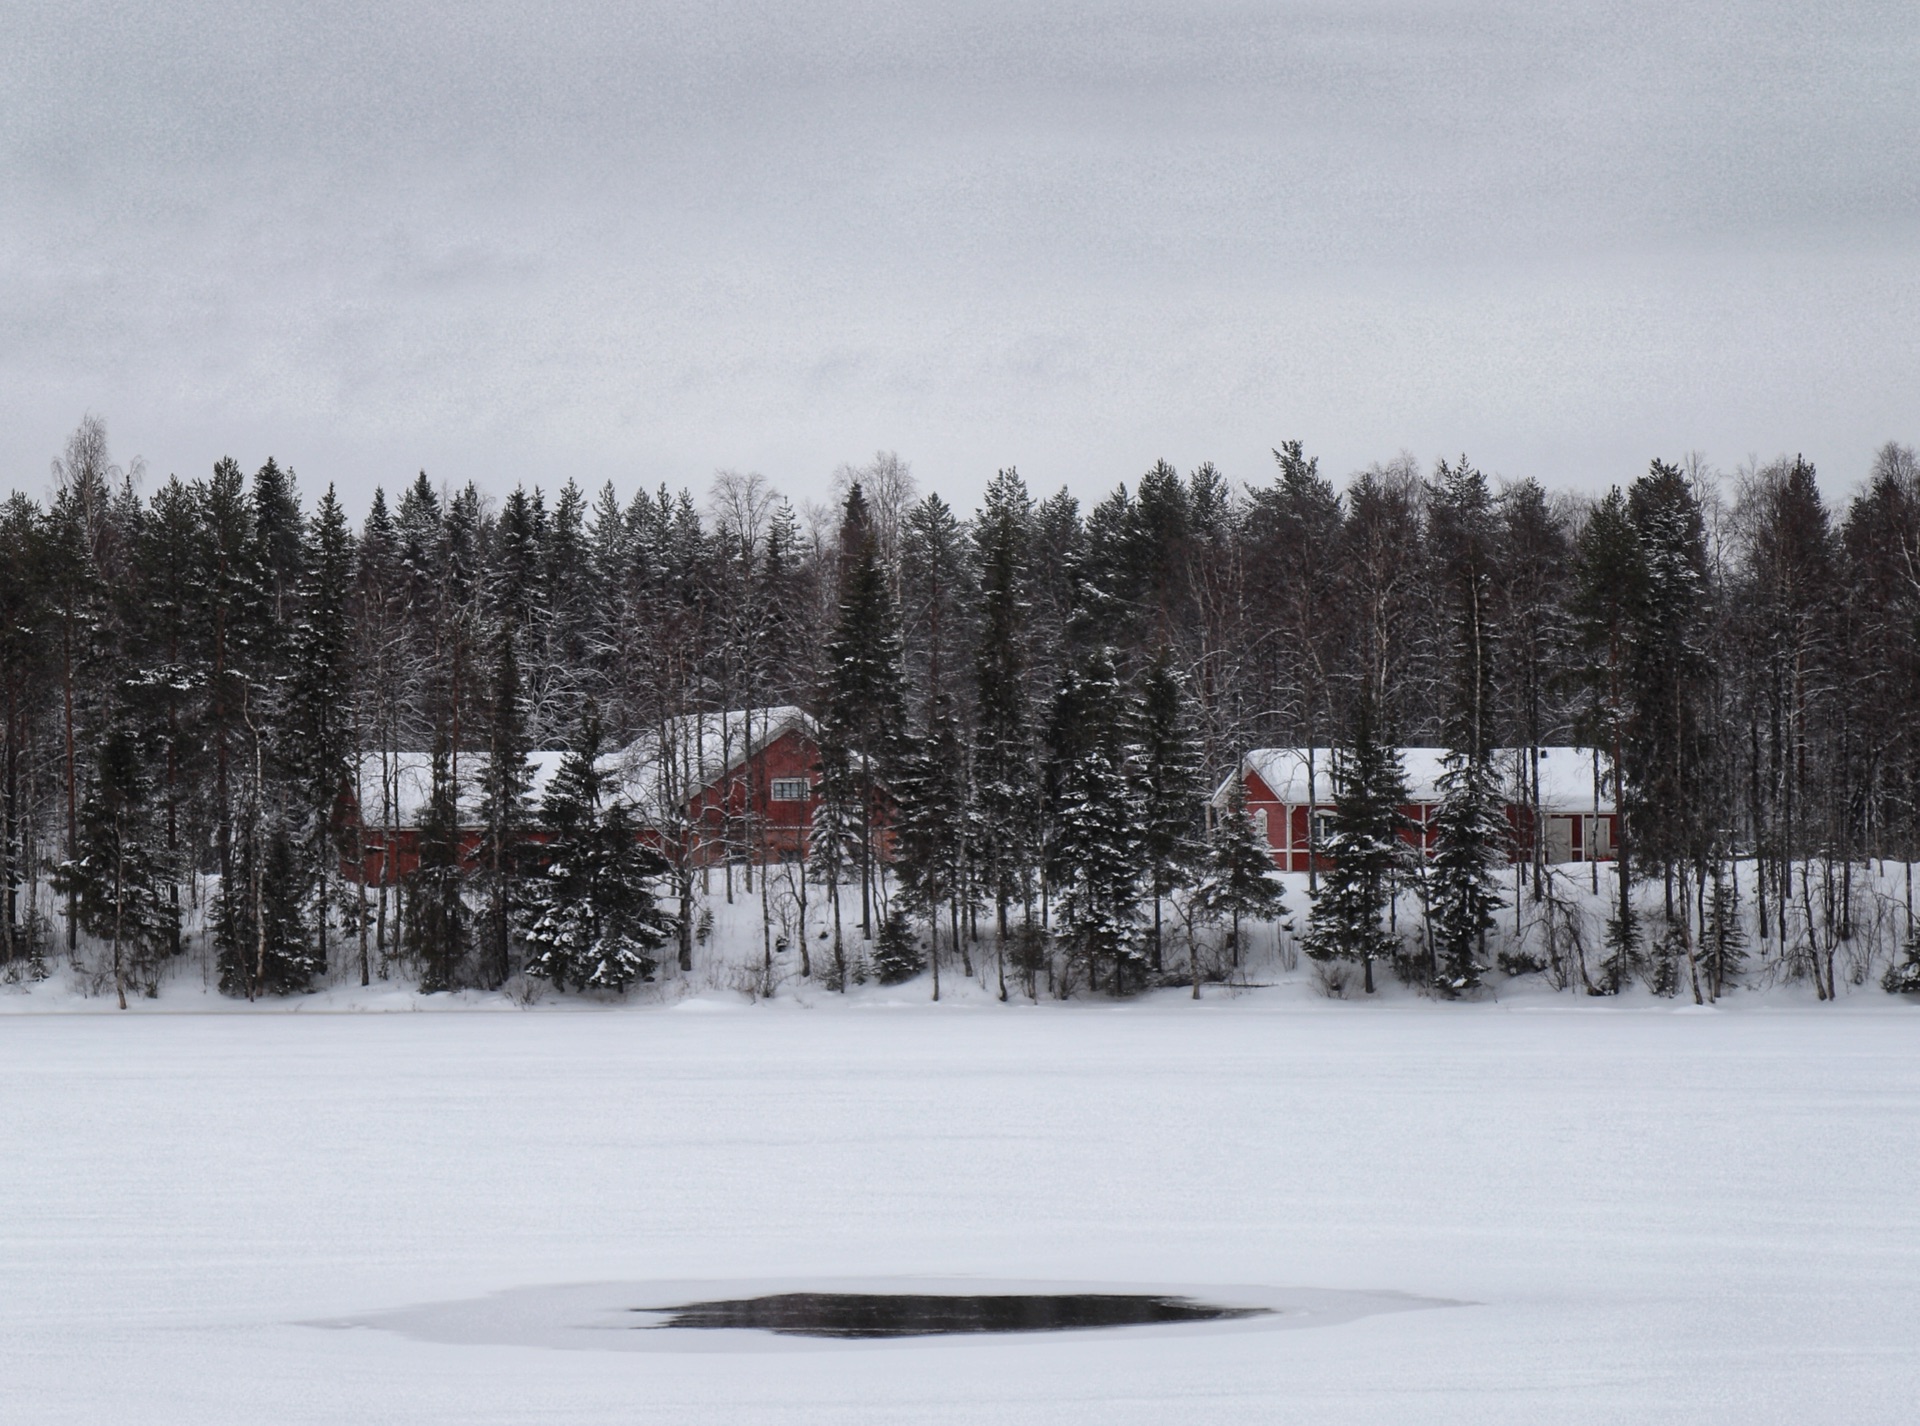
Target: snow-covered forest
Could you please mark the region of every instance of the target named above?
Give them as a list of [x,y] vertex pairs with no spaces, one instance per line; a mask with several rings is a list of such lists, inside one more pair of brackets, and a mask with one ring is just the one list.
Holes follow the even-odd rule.
[[[16,493],[0,510],[0,974],[18,986],[61,975],[126,1002],[193,970],[236,998],[284,997],[339,983],[609,996],[678,979],[759,994],[864,981],[973,984],[1002,999],[1110,995],[1239,978],[1306,957],[1324,991],[1353,995],[1394,983],[1455,999],[1525,976],[1569,993],[1720,996],[1742,985],[1920,991],[1911,866],[1920,855],[1920,461],[1890,442],[1844,504],[1829,507],[1800,457],[1718,471],[1698,459],[1663,463],[1595,500],[1489,479],[1463,456],[1425,469],[1405,456],[1334,482],[1296,442],[1253,479],[1157,464],[1091,507],[999,471],[977,511],[955,510],[890,454],[839,472],[832,506],[797,508],[758,475],[720,472],[705,491],[585,492],[570,480],[498,493],[419,478],[355,513],[276,463],[161,481],[113,464],[104,425],[89,417],[56,460],[47,501]],[[683,798],[633,807],[605,777],[606,755],[690,717],[793,705],[815,720],[819,800],[803,860],[766,862],[752,816],[722,820],[731,856],[697,858]],[[1598,747],[1621,817],[1617,862],[1550,867],[1538,847],[1509,866],[1493,751],[1572,742]],[[1332,748],[1337,813],[1317,876],[1278,877],[1238,798],[1210,799],[1250,747]],[[429,760],[415,870],[369,885],[364,838],[386,769],[409,753]],[[1437,853],[1423,863],[1395,838],[1399,745],[1448,749]],[[533,753],[564,752],[536,798]],[[463,842],[461,806],[477,807],[478,841]]]

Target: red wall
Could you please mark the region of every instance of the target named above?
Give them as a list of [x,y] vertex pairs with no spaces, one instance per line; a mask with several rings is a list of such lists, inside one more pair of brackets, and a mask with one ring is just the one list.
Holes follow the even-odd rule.
[[[1277,869],[1303,872],[1309,869],[1310,858],[1307,852],[1308,810],[1304,804],[1283,804],[1259,775],[1249,769],[1244,775],[1248,813],[1267,812],[1268,838]],[[1401,815],[1415,825],[1402,831],[1401,840],[1430,856],[1437,838],[1430,819],[1437,808],[1429,804],[1409,804],[1400,808]],[[1532,843],[1532,807],[1512,804],[1504,810],[1513,834],[1508,853],[1510,860],[1530,854]],[[1573,847],[1577,860],[1584,849],[1581,843],[1582,824],[1576,819],[1573,829]],[[1615,814],[1602,814],[1610,834],[1610,845],[1617,845],[1617,827]],[[1318,857],[1316,869],[1325,871],[1332,865],[1325,855]],[[1287,825],[1291,821],[1291,853],[1288,849]],[[1331,810],[1331,801],[1320,804],[1323,812]]]

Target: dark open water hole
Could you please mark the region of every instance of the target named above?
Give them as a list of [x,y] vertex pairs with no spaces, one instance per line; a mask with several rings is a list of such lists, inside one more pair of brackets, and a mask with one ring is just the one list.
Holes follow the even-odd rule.
[[648,1327],[707,1329],[756,1329],[780,1335],[840,1338],[887,1338],[972,1333],[1015,1333],[1229,1320],[1270,1314],[1271,1308],[1214,1305],[1179,1296],[1094,1293],[955,1295],[830,1292],[799,1292],[635,1310],[671,1314],[667,1320]]

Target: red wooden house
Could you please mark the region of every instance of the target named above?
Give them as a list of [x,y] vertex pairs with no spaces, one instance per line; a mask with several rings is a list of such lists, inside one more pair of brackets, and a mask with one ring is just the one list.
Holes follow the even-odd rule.
[[[607,795],[631,809],[643,840],[661,849],[674,861],[701,867],[732,859],[759,863],[805,858],[819,780],[817,726],[803,710],[788,706],[691,715],[670,719],[598,760]],[[360,818],[365,877],[369,883],[398,881],[419,867],[419,824],[431,791],[431,755],[409,751],[365,754],[347,815]],[[461,753],[455,771],[463,857],[473,861],[481,841],[480,786],[488,762],[485,753]],[[534,776],[531,801],[535,811],[566,753],[545,749],[530,755]],[[883,854],[889,849],[884,830],[887,808],[877,812]],[[356,875],[350,858],[343,873]]]
[[[1507,798],[1505,813],[1513,833],[1508,854],[1515,859],[1531,855],[1536,817],[1543,824],[1548,862],[1611,861],[1618,831],[1616,809],[1603,773],[1607,765],[1585,747],[1542,747],[1495,750],[1495,765]],[[1245,754],[1236,775],[1244,786],[1247,810],[1267,837],[1277,869],[1306,872],[1314,850],[1325,844],[1328,820],[1334,809],[1331,749],[1263,748]],[[1439,785],[1445,749],[1408,747],[1399,749],[1410,799],[1400,810],[1408,825],[1401,837],[1429,856],[1435,843],[1434,819],[1442,798]],[[1225,809],[1233,780],[1230,776],[1216,791],[1211,802],[1218,809]],[[1318,819],[1309,840],[1309,817]],[[1322,854],[1320,870],[1329,865]]]

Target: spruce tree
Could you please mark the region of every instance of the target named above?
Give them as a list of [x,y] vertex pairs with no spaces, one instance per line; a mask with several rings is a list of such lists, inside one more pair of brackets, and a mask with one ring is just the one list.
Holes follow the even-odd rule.
[[1493,764],[1493,503],[1484,476],[1462,457],[1455,466],[1442,461],[1430,505],[1438,569],[1443,577],[1451,695],[1447,721],[1448,748],[1441,777],[1432,862],[1427,875],[1433,985],[1442,995],[1459,996],[1476,989],[1486,968],[1485,939],[1504,900],[1497,891],[1496,873],[1511,837]]
[[923,969],[923,960],[914,941],[910,919],[904,910],[896,909],[890,913],[881,926],[872,958],[874,977],[883,985],[897,984],[913,978]]
[[973,842],[979,880],[994,903],[997,927],[1004,940],[1009,908],[1017,899],[1031,905],[1031,871],[1035,855],[1040,791],[1027,687],[1031,611],[1029,562],[1033,532],[1033,504],[1016,470],[1001,470],[989,486],[973,531],[981,607],[974,665],[974,722],[972,742],[972,779],[977,835]]
[[1909,933],[1899,958],[1891,964],[1882,979],[1882,985],[1888,994],[1920,996],[1920,930]]
[[528,974],[551,981],[558,988],[622,991],[635,982],[650,979],[658,962],[651,954],[666,944],[671,922],[656,906],[652,882],[668,870],[665,860],[640,843],[637,828],[623,803],[607,796],[604,775],[597,765],[602,739],[597,710],[589,702],[575,740],[543,799],[541,820],[548,833],[542,874],[528,881],[521,913]]
[[44,527],[38,508],[26,496],[16,494],[0,506],[0,546],[12,554],[0,563],[0,962],[27,961],[35,980],[44,969],[44,946],[28,915],[23,891],[31,873],[32,836],[36,820],[28,785],[30,769],[29,733],[38,690],[50,684],[51,620],[43,562]]
[[175,915],[166,895],[167,875],[154,845],[152,789],[137,740],[125,727],[111,729],[101,748],[81,813],[76,855],[56,867],[54,885],[68,897],[80,927],[110,946],[110,962],[118,1004],[125,1009],[128,982],[143,984],[150,995],[157,989],[158,967],[168,948]]
[[1138,776],[1137,712],[1117,679],[1111,650],[1102,649],[1089,657],[1079,675],[1062,690],[1055,712],[1055,727],[1076,726],[1079,736],[1058,770],[1056,829],[1052,857],[1058,887],[1057,920],[1070,952],[1085,966],[1090,986],[1097,986],[1104,971],[1115,995],[1138,985],[1148,964],[1140,926],[1144,840]]
[[[1227,916],[1230,920],[1230,951],[1235,965],[1241,960],[1241,923],[1246,919],[1273,921],[1287,914],[1283,888],[1276,876],[1270,845],[1247,809],[1243,776],[1237,768],[1230,785],[1227,806],[1219,812],[1208,843],[1199,901],[1202,910],[1212,917]],[[1197,963],[1193,968],[1194,995],[1198,997],[1199,973]]]
[[169,950],[174,956],[182,953],[182,884],[191,874],[188,846],[197,822],[196,791],[206,771],[198,714],[204,694],[205,627],[199,602],[198,547],[201,536],[201,510],[195,490],[177,479],[169,479],[155,494],[136,538],[136,578],[129,583],[136,609],[130,611],[128,660],[133,670],[124,690],[142,738],[158,805],[156,813],[168,869],[168,898],[173,922]]
[[[897,809],[894,852],[905,903],[926,920],[934,966],[933,994],[937,999],[939,917],[951,910],[965,874],[972,814],[969,757],[960,711],[967,687],[962,660],[978,602],[967,534],[944,501],[930,494],[911,509],[902,527],[900,573],[907,682],[919,711],[917,736],[904,740],[891,786]],[[1004,898],[999,909],[997,943],[1003,999],[1006,926]]]
[[315,946],[313,931],[312,873],[304,836],[284,826],[273,829],[262,847],[257,927],[259,955],[256,965],[259,992],[283,996],[307,992],[326,967]]
[[[1624,810],[1643,860],[1661,868],[1666,881],[1666,938],[1686,962],[1695,1001],[1702,1000],[1689,915],[1688,872],[1707,862],[1711,838],[1706,816],[1712,798],[1707,779],[1712,744],[1705,699],[1708,669],[1701,638],[1707,609],[1706,551],[1703,511],[1687,476],[1677,467],[1657,460],[1629,492],[1628,506],[1644,561],[1645,579],[1630,646],[1631,715],[1625,741]],[[1808,467],[1804,481],[1819,521],[1807,534],[1816,543],[1823,578],[1827,527]],[[1830,974],[1823,989],[1832,997]]]
[[456,989],[470,945],[458,807],[458,788],[445,738],[438,740],[431,754],[430,790],[418,830],[419,863],[409,880],[407,930],[410,950],[418,963],[420,989],[427,994]]
[[820,775],[815,787],[816,796],[807,836],[807,872],[827,885],[831,910],[834,989],[844,991],[848,980],[840,890],[850,866],[857,866],[865,818],[860,815],[861,783],[853,754],[823,726],[818,751]]
[[[105,651],[102,635],[109,613],[110,586],[100,557],[107,540],[107,490],[103,445],[97,461],[81,454],[92,443],[86,422],[68,445],[68,454],[40,544],[41,566],[57,646],[56,661],[61,692],[60,726],[63,832],[60,843],[64,861],[80,861],[80,805],[84,794],[85,770],[79,756],[79,730],[98,664]],[[72,882],[65,892],[68,954],[76,954],[81,914]]]
[[1502,812],[1501,794],[1489,760],[1459,748],[1449,748],[1439,782],[1441,800],[1435,816],[1435,844],[1427,879],[1432,937],[1432,981],[1442,995],[1459,996],[1476,989],[1486,968],[1484,938],[1495,923],[1495,913],[1507,903],[1497,890],[1496,871],[1512,832]]
[[895,853],[901,904],[922,916],[928,927],[930,943],[937,949],[940,919],[958,893],[966,847],[967,815],[965,752],[956,718],[948,700],[942,697],[931,712],[932,725],[926,738],[915,739],[900,760],[892,789],[896,808]]
[[896,609],[865,497],[858,482],[849,490],[841,531],[840,601],[836,626],[823,651],[825,670],[823,725],[826,737],[847,755],[849,774],[859,787],[854,812],[859,839],[862,935],[870,939],[876,889],[875,826],[880,791],[892,774],[904,733],[900,636]]
[[1723,859],[1715,858],[1711,868],[1701,950],[1702,966],[1707,978],[1710,998],[1716,1000],[1730,987],[1737,983],[1747,956],[1748,939],[1743,921],[1737,883],[1728,874],[1728,869]]
[[481,960],[481,983],[490,990],[505,982],[510,970],[510,943],[515,903],[528,868],[528,838],[533,778],[522,706],[523,698],[513,621],[503,617],[494,638],[494,668],[487,710],[488,756],[479,780],[481,838],[476,858],[484,884],[486,911]]
[[351,711],[353,692],[351,605],[354,574],[354,541],[331,486],[315,509],[293,601],[279,762],[288,776],[300,848],[301,877],[318,937],[315,959],[324,967],[329,890],[341,856],[342,802],[355,752]]
[[1191,884],[1203,851],[1204,791],[1197,747],[1192,734],[1190,700],[1184,683],[1163,652],[1149,665],[1142,679],[1139,701],[1139,797],[1142,815],[1142,848],[1149,874],[1149,893],[1153,902],[1149,965],[1157,973],[1162,967],[1163,901],[1177,889]]
[[249,998],[306,992],[324,969],[313,939],[310,869],[299,847],[299,831],[262,814],[249,791],[247,809],[233,853],[233,873],[222,886],[216,906],[215,936],[222,993]]
[[1322,877],[1303,942],[1308,954],[1319,961],[1350,960],[1362,965],[1364,991],[1374,992],[1373,963],[1396,953],[1399,939],[1382,923],[1408,850],[1400,836],[1407,793],[1397,751],[1379,740],[1371,698],[1363,691],[1356,700],[1345,746],[1336,750],[1333,771],[1334,809],[1329,833],[1319,850],[1333,865]]
[[[1647,579],[1645,556],[1623,493],[1615,486],[1592,510],[1577,542],[1571,607],[1580,651],[1575,677],[1585,692],[1575,727],[1606,756],[1616,808],[1625,811],[1622,784],[1632,707],[1632,662],[1634,641]],[[1631,901],[1633,823],[1630,817],[1616,816],[1616,909],[1608,922],[1602,981],[1592,989],[1613,994],[1631,974],[1639,958],[1639,936]],[[1591,869],[1596,892],[1599,874],[1597,860]]]

